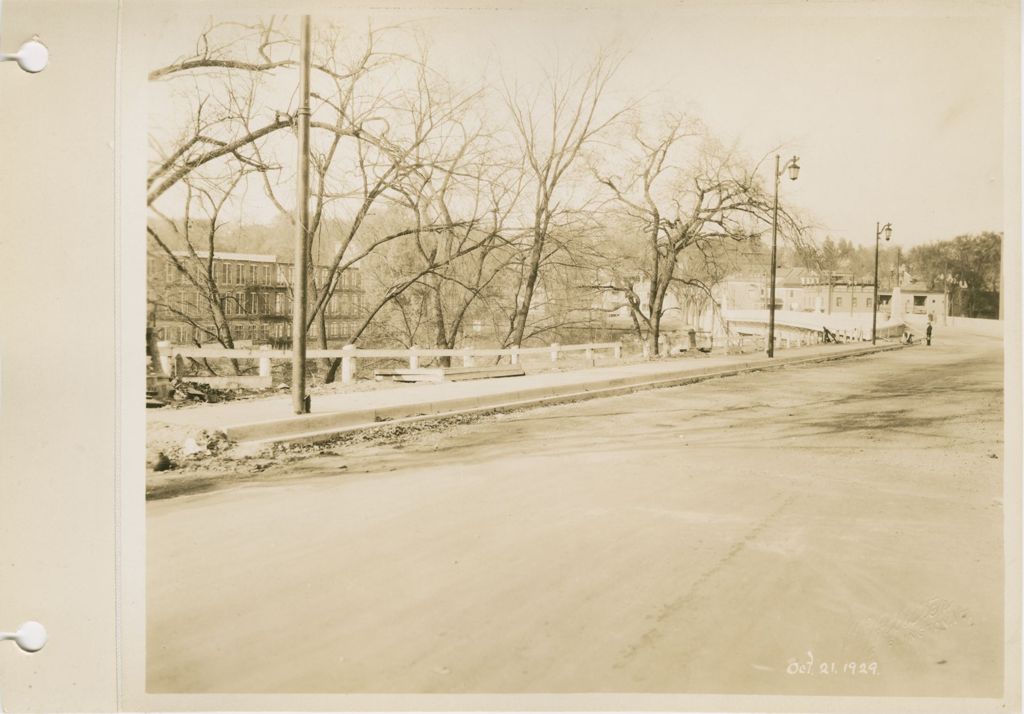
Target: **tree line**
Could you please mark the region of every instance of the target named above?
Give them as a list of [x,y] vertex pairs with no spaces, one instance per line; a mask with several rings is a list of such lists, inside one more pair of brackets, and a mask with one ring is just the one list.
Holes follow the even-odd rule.
[[[762,249],[762,237],[771,230],[772,197],[763,176],[771,170],[716,137],[695,117],[619,96],[611,90],[622,56],[599,50],[585,63],[546,67],[541,81],[529,84],[510,77],[467,87],[435,68],[425,39],[409,27],[368,27],[356,32],[321,22],[315,29],[312,78],[309,254],[312,262],[327,266],[326,277],[312,271],[307,329],[318,323],[320,345],[326,348],[325,309],[346,271],[359,267],[365,292],[364,309],[351,340],[455,348],[472,323],[503,347],[518,346],[588,324],[594,311],[626,305],[635,336],[658,355],[668,295],[710,302],[712,287],[745,255]],[[201,296],[209,337],[230,348],[234,339],[213,265],[214,252],[246,245],[246,210],[259,202],[277,214],[271,232],[292,232],[295,182],[295,99],[297,42],[287,21],[271,18],[249,25],[209,22],[188,52],[149,73],[152,86],[174,109],[151,119],[147,230],[150,251],[170,261],[185,282]],[[780,233],[797,247],[806,239],[798,214],[782,206]]]

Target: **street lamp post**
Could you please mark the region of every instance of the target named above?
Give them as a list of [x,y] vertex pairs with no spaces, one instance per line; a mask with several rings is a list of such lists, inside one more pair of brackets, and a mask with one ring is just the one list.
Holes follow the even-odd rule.
[[772,359],[774,355],[774,333],[776,289],[776,264],[777,242],[778,210],[778,196],[780,179],[783,171],[788,171],[790,179],[795,181],[798,177],[800,168],[798,156],[793,156],[786,165],[780,168],[780,157],[777,153],[775,160],[772,238],[770,299],[769,312],[769,326],[767,350],[767,356]]
[[876,333],[878,306],[878,276],[879,250],[880,240],[883,235],[887,242],[891,239],[892,231],[892,227],[891,223],[887,223],[883,226],[876,222],[876,242],[875,259],[874,278],[872,328],[872,344],[876,344]]

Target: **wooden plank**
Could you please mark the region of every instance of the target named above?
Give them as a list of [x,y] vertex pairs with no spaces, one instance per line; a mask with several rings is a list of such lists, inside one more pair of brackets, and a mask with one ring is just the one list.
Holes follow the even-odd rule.
[[232,359],[259,359],[263,358],[280,359],[291,359],[291,351],[286,350],[236,349],[216,348],[174,347],[168,352],[172,356],[179,356],[200,359],[206,358],[211,359],[219,358]]
[[525,372],[520,366],[499,366],[497,367],[467,367],[445,368],[393,369],[375,370],[374,375],[378,380],[390,377],[396,381],[409,382],[417,382],[426,381],[435,382],[518,376],[525,376]]
[[468,370],[463,371],[459,373],[447,373],[443,376],[445,381],[462,381],[475,379],[494,378],[524,376],[525,372],[522,369],[510,368],[498,370],[489,370],[485,372]]

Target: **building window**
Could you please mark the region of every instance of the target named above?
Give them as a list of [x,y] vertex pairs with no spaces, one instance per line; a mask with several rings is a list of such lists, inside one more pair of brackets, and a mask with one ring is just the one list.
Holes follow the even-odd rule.
[[857,298],[855,297],[851,297],[851,307],[857,308]]
[[873,299],[871,298],[866,298],[866,307],[870,308],[873,304]]
[[842,298],[837,296],[836,299],[836,307],[842,307]]

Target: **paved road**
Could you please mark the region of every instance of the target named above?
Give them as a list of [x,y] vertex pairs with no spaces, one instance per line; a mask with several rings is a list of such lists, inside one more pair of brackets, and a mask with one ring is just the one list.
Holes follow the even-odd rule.
[[[148,504],[148,666],[150,691],[235,692],[660,692],[1000,696],[1002,685],[1002,343],[987,338],[957,339],[946,333],[935,346],[507,415],[399,444],[362,447],[296,464],[261,483]],[[815,675],[794,673],[813,657]]]

